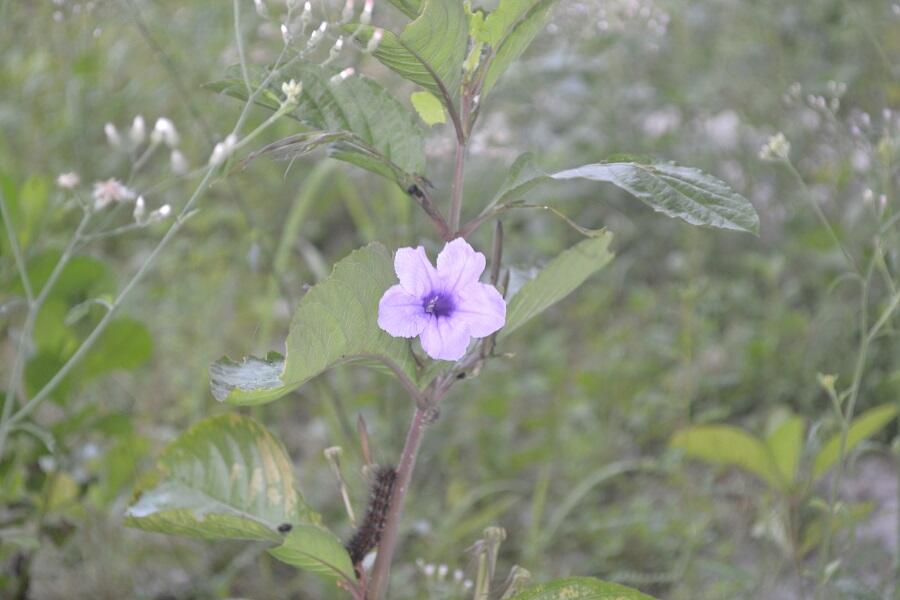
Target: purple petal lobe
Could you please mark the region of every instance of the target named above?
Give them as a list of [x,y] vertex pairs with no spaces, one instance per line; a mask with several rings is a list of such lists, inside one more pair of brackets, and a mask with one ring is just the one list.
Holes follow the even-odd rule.
[[456,361],[464,356],[470,340],[470,336],[466,325],[455,318],[435,318],[430,320],[422,332],[420,337],[423,349],[432,359]]
[[437,257],[437,272],[446,291],[455,291],[478,281],[485,267],[485,256],[481,253],[476,251],[462,238],[456,238],[447,244]]
[[506,316],[506,303],[500,294],[492,285],[476,282],[457,291],[457,305],[454,314],[454,318],[464,322],[471,336],[478,338],[485,337],[497,331],[505,324]]
[[437,287],[438,278],[437,273],[428,258],[423,246],[413,248],[409,247],[397,249],[394,261],[395,271],[402,287],[409,293],[420,298]]
[[378,323],[379,327],[394,337],[402,337],[409,338],[420,335],[432,317],[426,313],[419,298],[408,293],[402,285],[394,285],[386,291],[379,302],[378,313]]

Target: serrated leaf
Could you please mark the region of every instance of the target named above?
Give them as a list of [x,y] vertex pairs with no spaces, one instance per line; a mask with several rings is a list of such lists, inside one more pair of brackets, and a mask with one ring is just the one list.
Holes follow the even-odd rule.
[[[377,326],[377,313],[379,300],[388,287],[396,283],[391,256],[383,244],[373,243],[352,253],[337,263],[331,275],[309,290],[299,303],[290,325],[283,370],[275,381],[272,371],[252,360],[242,369],[239,364],[230,377],[235,380],[244,377],[246,383],[235,387],[223,398],[233,404],[258,404],[273,400],[289,392],[334,365],[354,359],[372,359],[393,366],[415,382],[416,378],[416,364],[407,340],[391,337]],[[262,378],[256,379],[256,374],[262,374]]]
[[513,596],[512,600],[655,600],[651,597],[635,589],[589,577],[567,577],[531,587]]
[[[462,2],[458,0],[425,0],[421,15],[409,24],[399,36],[389,31],[382,31],[382,38],[372,54],[386,66],[405,78],[433,93],[447,104],[447,96],[451,100],[457,96],[462,76],[462,66],[466,55],[468,36],[468,25]],[[343,27],[347,33],[355,34],[355,39],[365,47],[375,33],[375,27],[349,23]]]
[[440,100],[428,91],[420,91],[412,94],[410,98],[413,106],[423,121],[430,126],[446,122],[446,114]]
[[317,515],[308,509],[296,489],[290,460],[281,443],[263,426],[248,418],[234,413],[208,418],[193,426],[165,449],[158,462],[158,484],[142,493],[137,501],[126,511],[125,524],[149,531],[209,539],[241,539],[279,541],[281,537],[277,530],[280,525],[287,523],[294,526],[317,521]]
[[[378,83],[364,76],[354,74],[332,83],[337,70],[306,63],[302,63],[284,70],[279,79],[271,84],[271,95],[257,102],[271,110],[276,110],[280,104],[277,93],[282,81],[292,79],[302,83],[303,87],[297,106],[289,115],[316,131],[303,134],[309,136],[349,133],[357,143],[333,154],[334,159],[345,160],[367,169],[369,163],[352,160],[358,152],[379,155],[381,159],[397,166],[400,170],[413,174],[422,174],[425,168],[424,137],[411,112]],[[207,84],[207,88],[243,100],[247,99],[246,87],[241,79],[233,79]],[[335,140],[321,138],[316,145],[344,140],[339,134]],[[380,168],[376,173],[391,177]]]
[[791,484],[796,481],[798,467],[802,451],[805,422],[803,418],[795,415],[790,415],[782,421],[766,439],[766,444],[777,468],[786,483]]
[[681,219],[689,223],[758,234],[759,228],[759,218],[752,205],[722,181],[695,169],[666,163],[646,164],[631,162],[614,162],[593,164],[555,173],[552,177],[558,180],[582,178],[611,183],[633,195],[658,212]]
[[759,477],[776,489],[784,489],[784,483],[767,447],[762,441],[738,428],[725,425],[698,425],[678,432],[671,438],[670,446],[684,451],[687,456],[713,463],[738,467]]
[[589,276],[598,271],[611,261],[613,255],[608,249],[613,236],[610,232],[603,232],[597,237],[584,240],[561,253],[543,268],[535,278],[525,283],[509,301],[507,307],[507,319],[505,327],[500,331],[499,338],[504,338],[531,319],[578,288]]
[[351,581],[355,581],[354,569],[349,555],[340,540],[329,530],[313,525],[302,525],[293,528],[280,546],[269,550],[270,554],[277,559],[291,565],[323,576],[332,579],[342,578]]
[[551,9],[558,0],[502,0],[495,11],[490,13],[480,28],[479,40],[491,46],[494,50],[495,55],[488,68],[481,91],[482,95],[487,95],[500,77],[522,54],[545,25]]
[[[848,431],[845,453],[849,453],[853,448],[863,441],[869,438],[893,420],[897,414],[897,407],[893,404],[886,404],[868,410],[853,420]],[[836,464],[840,456],[840,432],[830,437],[816,456],[813,465],[813,481],[817,480]]]

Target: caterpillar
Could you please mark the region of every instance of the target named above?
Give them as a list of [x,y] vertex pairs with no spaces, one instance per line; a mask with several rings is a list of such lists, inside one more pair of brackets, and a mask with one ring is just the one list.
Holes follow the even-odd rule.
[[367,554],[377,546],[380,540],[390,506],[391,499],[397,475],[396,470],[392,467],[378,467],[375,471],[368,504],[363,520],[352,537],[345,545],[354,566],[360,565]]

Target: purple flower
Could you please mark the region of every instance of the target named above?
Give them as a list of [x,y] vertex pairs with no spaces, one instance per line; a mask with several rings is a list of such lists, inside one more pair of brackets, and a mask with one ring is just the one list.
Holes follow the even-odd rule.
[[437,257],[437,268],[432,266],[423,247],[398,249],[393,263],[400,283],[389,288],[380,299],[378,314],[378,325],[392,336],[409,338],[420,336],[422,347],[429,356],[435,359],[456,361],[464,356],[471,338],[483,338],[499,330],[505,324],[506,308],[504,299],[493,286],[478,282],[486,263],[484,254],[475,251],[463,238],[457,238],[447,244]]

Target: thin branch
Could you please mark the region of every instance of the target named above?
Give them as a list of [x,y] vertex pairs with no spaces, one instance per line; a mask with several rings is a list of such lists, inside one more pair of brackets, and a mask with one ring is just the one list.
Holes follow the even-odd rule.
[[17,236],[15,232],[2,190],[0,190],[0,215],[4,222],[6,232],[24,290],[29,303],[34,301],[33,292],[19,245]]

